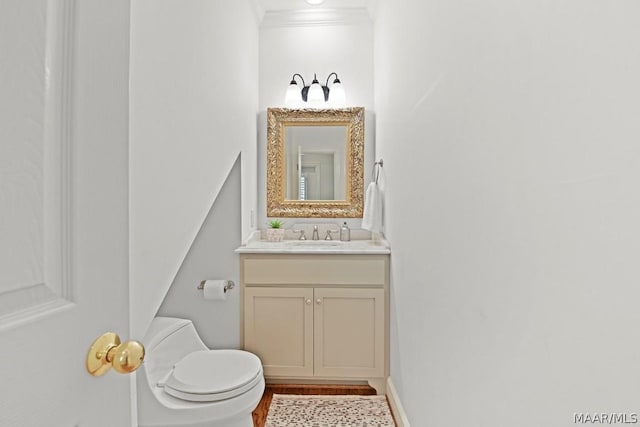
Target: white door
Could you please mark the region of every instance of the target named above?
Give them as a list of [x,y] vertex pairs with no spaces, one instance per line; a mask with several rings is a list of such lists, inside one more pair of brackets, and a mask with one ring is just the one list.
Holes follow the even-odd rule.
[[101,377],[91,377],[84,368],[87,351],[94,338],[110,330],[129,340],[128,141],[129,0],[3,0],[0,4],[0,383],[0,426],[67,427],[124,427],[132,425],[131,377],[110,372]]
[[308,152],[304,154],[302,166],[302,172],[309,184],[307,187],[307,200],[334,200],[334,153],[330,152]]

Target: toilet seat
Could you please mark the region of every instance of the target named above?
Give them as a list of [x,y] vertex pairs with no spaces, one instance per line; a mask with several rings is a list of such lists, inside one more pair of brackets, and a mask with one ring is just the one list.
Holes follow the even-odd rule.
[[240,350],[203,350],[190,353],[175,364],[171,373],[164,384],[164,390],[167,394],[183,400],[201,402],[211,402],[229,399],[242,394],[254,387],[262,378],[262,365],[260,359],[254,354]]

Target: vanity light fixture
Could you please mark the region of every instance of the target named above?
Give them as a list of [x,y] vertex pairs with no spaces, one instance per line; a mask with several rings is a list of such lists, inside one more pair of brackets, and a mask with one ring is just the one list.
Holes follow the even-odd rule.
[[[293,76],[285,96],[285,105],[288,107],[294,107],[303,106],[305,102],[312,106],[319,106],[330,101],[332,106],[343,107],[346,102],[345,92],[341,82],[338,77],[337,73],[333,72],[327,77],[325,85],[321,85],[314,73],[314,78],[310,86],[306,85],[302,76],[296,72]],[[302,82],[302,90],[296,81],[296,77],[299,77]],[[329,82],[332,76],[336,76],[330,88]]]

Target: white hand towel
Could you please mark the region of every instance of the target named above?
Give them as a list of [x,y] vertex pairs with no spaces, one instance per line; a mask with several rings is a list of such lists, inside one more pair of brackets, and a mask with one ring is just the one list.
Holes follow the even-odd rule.
[[380,232],[382,228],[382,209],[383,207],[382,192],[379,186],[375,182],[371,182],[368,187],[365,196],[365,200],[362,224],[362,228],[374,232]]

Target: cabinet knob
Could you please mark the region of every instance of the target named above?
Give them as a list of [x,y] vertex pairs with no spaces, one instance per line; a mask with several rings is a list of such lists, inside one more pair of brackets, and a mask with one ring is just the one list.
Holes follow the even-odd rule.
[[319,304],[323,303],[322,302],[322,300],[323,299],[320,298],[316,299],[316,303]]
[[311,299],[307,299],[306,302],[307,305],[309,305],[313,302],[312,301]]

